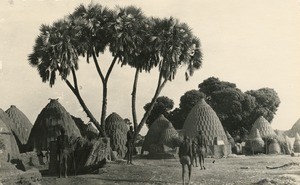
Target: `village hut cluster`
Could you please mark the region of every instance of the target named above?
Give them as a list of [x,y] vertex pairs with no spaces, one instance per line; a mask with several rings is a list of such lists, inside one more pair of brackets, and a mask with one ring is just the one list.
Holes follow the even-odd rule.
[[[57,148],[57,138],[60,134],[61,127],[70,140],[68,165],[69,167],[69,173],[87,173],[99,168],[107,161],[112,160],[121,160],[125,158],[127,150],[126,145],[126,136],[129,126],[117,113],[113,113],[106,118],[105,123],[105,130],[107,134],[107,138],[99,138],[99,132],[92,123],[85,123],[79,118],[73,116],[61,105],[57,99],[51,99],[38,116],[33,125],[29,120],[17,107],[13,105],[6,111],[0,110],[0,158],[1,162],[15,162],[17,167],[21,165],[20,169],[24,171],[32,168],[28,166],[38,167],[42,166],[46,167],[49,173],[55,175],[58,171]],[[287,154],[296,156],[300,151],[300,118],[291,129],[285,132],[275,132],[272,128],[270,123],[262,116],[256,120],[247,138],[243,141],[239,141],[232,137],[223,127],[215,111],[202,99],[192,108],[185,121],[182,130],[175,130],[172,124],[165,116],[161,115],[154,121],[145,137],[138,135],[135,145],[137,152],[149,158],[173,158],[177,156],[178,148],[185,135],[192,140],[197,137],[200,130],[207,143],[208,147],[207,156],[220,158],[225,157],[233,153],[238,155],[271,154]]]

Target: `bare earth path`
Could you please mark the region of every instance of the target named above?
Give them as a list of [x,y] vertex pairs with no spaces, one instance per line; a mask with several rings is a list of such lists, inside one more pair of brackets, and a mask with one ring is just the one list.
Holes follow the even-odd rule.
[[[265,155],[261,156],[245,157],[214,159],[210,158],[206,159],[206,170],[201,170],[199,168],[193,168],[192,175],[192,184],[215,185],[223,184],[232,185],[247,185],[256,183],[259,184],[300,184],[300,158],[281,155],[277,156],[268,156]],[[135,159],[135,165],[127,165],[122,163],[110,162],[97,174],[91,174],[67,177],[67,179],[61,179],[54,177],[43,177],[42,184],[77,184],[84,185],[91,184],[95,185],[99,184],[104,185],[119,184],[123,185],[138,184],[182,184],[181,179],[181,168],[178,159],[155,160],[143,159]],[[282,167],[274,169],[267,169],[267,167],[274,167],[281,166],[286,165]]]

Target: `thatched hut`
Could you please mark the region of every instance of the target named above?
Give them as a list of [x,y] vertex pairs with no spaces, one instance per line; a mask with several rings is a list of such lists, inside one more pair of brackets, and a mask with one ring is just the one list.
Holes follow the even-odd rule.
[[276,137],[276,133],[275,132],[272,128],[270,123],[262,116],[260,116],[255,122],[252,127],[250,132],[250,136],[248,137],[253,137],[253,134],[256,134],[256,129],[258,129],[259,133],[262,138],[266,138],[268,137],[273,138],[271,137]]
[[297,136],[296,135],[296,133],[300,134],[300,119],[298,119],[294,125],[293,125],[291,129],[286,132],[288,136],[293,137]]
[[55,141],[60,134],[60,129],[63,128],[65,129],[65,134],[70,137],[70,136],[77,137],[81,136],[80,132],[74,121],[71,116],[66,110],[58,101],[57,99],[51,99],[50,101],[38,116],[32,129],[29,137],[28,144],[30,147],[38,151],[47,150],[51,141]]
[[92,125],[94,124],[90,122],[89,124],[88,122],[85,133],[85,137],[86,137],[91,140],[92,139],[97,138],[98,134],[99,136],[99,131]]
[[117,113],[114,112],[108,116],[105,121],[105,130],[107,135],[110,139],[110,143],[112,150],[117,152],[120,157],[124,158],[127,151],[126,147],[127,135],[128,128],[125,122]]
[[16,158],[19,154],[19,150],[17,144],[13,135],[11,131],[7,126],[4,121],[0,118],[0,155],[0,159],[1,159],[5,161],[9,161],[12,159]]
[[295,137],[294,146],[293,144],[294,150],[295,151],[293,152],[300,153],[300,137],[298,133],[296,133]]
[[145,137],[142,148],[143,151],[148,151],[150,155],[151,154],[160,153],[164,153],[165,151],[165,146],[170,147],[168,148],[173,148],[179,145],[178,141],[179,137],[178,133],[175,129],[170,121],[163,116],[165,115],[160,115],[153,123],[149,129]]
[[265,144],[263,139],[262,138],[258,129],[256,129],[250,136],[248,140],[246,142],[246,146],[245,146],[248,151],[248,152],[252,152],[252,154],[261,153],[263,153],[264,149],[264,144]]
[[10,117],[14,124],[11,125],[12,130],[15,136],[20,152],[22,153],[26,152],[26,145],[33,125],[32,124],[23,112],[18,109],[15,105],[11,105],[11,107],[7,110],[6,111],[7,115]]
[[85,124],[83,120],[80,118],[74,117],[76,116],[71,115],[71,116],[78,128],[83,138],[85,136],[86,128],[87,128],[87,124]]
[[198,136],[199,131],[202,131],[204,137],[208,142],[209,145],[213,145],[215,138],[219,140],[223,140],[225,144],[228,144],[228,142],[226,134],[222,125],[217,115],[213,109],[206,103],[204,99],[202,99],[194,106],[188,115],[184,123],[182,131],[182,134],[186,135],[191,138],[194,138],[197,134]]
[[269,154],[280,154],[281,152],[281,147],[277,140],[278,139],[272,139],[269,146],[268,147]]

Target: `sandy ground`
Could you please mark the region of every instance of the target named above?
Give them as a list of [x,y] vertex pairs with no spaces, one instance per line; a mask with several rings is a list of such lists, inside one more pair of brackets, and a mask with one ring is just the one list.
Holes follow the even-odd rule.
[[[215,159],[207,158],[205,161],[206,170],[194,167],[192,173],[191,184],[215,185],[224,184],[228,185],[271,184],[291,184],[300,185],[300,157],[295,157],[280,155],[277,156],[263,155],[261,156],[252,156]],[[90,174],[74,176],[69,176],[67,179],[54,177],[43,177],[41,184],[45,185],[56,184],[77,184],[84,185],[91,184],[95,185],[99,184],[104,185],[119,184],[123,185],[136,184],[182,184],[181,177],[181,166],[178,159],[153,160],[145,159],[135,159],[134,164],[136,165],[127,165],[123,162],[110,162],[106,164],[104,168],[100,170],[97,174]],[[277,167],[283,165],[287,165],[276,169],[269,169],[266,167]]]

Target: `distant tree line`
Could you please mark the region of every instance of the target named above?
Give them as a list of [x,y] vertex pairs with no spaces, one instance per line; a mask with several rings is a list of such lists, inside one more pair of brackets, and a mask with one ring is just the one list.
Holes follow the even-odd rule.
[[[156,102],[153,109],[154,110],[149,117],[146,124],[150,127],[152,123],[160,114],[164,114],[173,124],[176,129],[181,129],[187,116],[190,111],[202,97],[212,107],[217,114],[225,130],[227,130],[230,134],[235,135],[241,132],[250,131],[251,128],[256,119],[260,116],[264,116],[271,123],[280,103],[280,100],[275,90],[270,88],[263,88],[256,90],[252,90],[244,92],[237,88],[235,83],[221,81],[217,78],[211,77],[199,84],[198,90],[192,90],[188,91],[183,95],[181,97],[179,107],[173,109],[174,104],[172,100],[167,97],[159,97]],[[147,103],[144,110],[147,110],[148,105]]]

